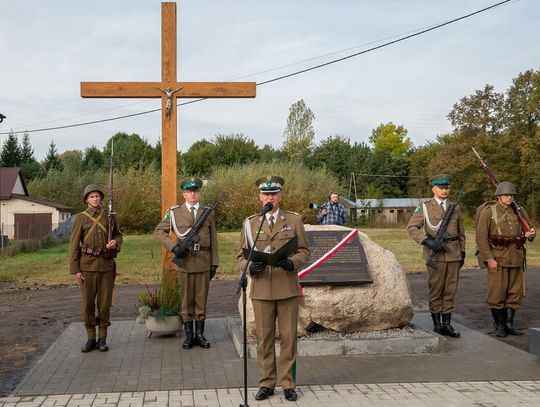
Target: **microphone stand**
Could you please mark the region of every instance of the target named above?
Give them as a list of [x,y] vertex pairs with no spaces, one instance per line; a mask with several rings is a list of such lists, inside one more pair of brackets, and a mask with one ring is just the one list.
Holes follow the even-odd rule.
[[[242,288],[243,324],[243,357],[244,361],[243,365],[244,369],[244,404],[240,404],[240,407],[249,407],[249,404],[247,402],[248,398],[247,387],[247,320],[246,316],[247,300],[246,292],[247,286],[247,279],[246,275],[247,269],[252,258],[254,249],[258,240],[265,219],[263,218],[261,221],[255,238],[253,244],[250,249],[246,264],[243,270],[239,282],[239,286],[237,291],[237,295]],[[266,215],[262,215],[263,217]]]

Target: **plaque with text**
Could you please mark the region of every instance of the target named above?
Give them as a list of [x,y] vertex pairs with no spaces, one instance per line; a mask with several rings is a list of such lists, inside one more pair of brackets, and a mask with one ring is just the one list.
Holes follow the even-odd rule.
[[[369,272],[369,268],[366,256],[358,235],[356,235],[341,247],[335,254],[309,273],[300,279],[300,284],[304,286],[317,285],[352,285],[369,284],[373,282]],[[340,242],[345,238],[350,231],[328,230],[313,230],[311,231],[306,231],[310,253],[310,258],[306,267],[312,264],[331,250]]]

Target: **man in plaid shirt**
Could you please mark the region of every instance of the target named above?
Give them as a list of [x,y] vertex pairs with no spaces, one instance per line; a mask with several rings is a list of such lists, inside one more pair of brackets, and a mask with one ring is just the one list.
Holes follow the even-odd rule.
[[323,206],[322,206],[318,215],[318,220],[320,224],[325,225],[341,225],[345,224],[346,220],[346,216],[345,209],[343,205],[338,203],[339,198],[339,194],[333,190],[329,195],[329,201]]

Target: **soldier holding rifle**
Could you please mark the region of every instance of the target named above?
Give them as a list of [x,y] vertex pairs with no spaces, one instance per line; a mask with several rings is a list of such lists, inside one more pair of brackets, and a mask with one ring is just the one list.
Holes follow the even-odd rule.
[[515,313],[521,306],[524,295],[524,274],[526,254],[524,246],[527,240],[532,241],[536,235],[535,229],[531,226],[526,211],[515,202],[516,189],[513,183],[506,181],[500,182],[485,160],[481,158],[476,150],[472,148],[487,173],[490,180],[496,187],[497,203],[487,202],[481,205],[477,211],[476,233],[477,255],[480,266],[488,269],[487,279],[488,291],[486,299],[486,303],[491,310],[495,326],[495,333],[497,337],[505,337],[509,334],[514,335],[523,335],[514,326]]
[[[107,329],[110,324],[110,313],[116,268],[114,258],[122,243],[122,235],[119,230],[115,215],[106,213],[101,204],[104,197],[102,189],[95,185],[87,185],[83,193],[84,201],[87,205],[86,210],[76,215],[71,232],[69,257],[70,273],[74,274],[81,287],[82,297],[82,319],[85,325],[88,339],[86,344],[81,348],[81,352],[89,352],[96,348],[102,351],[108,351],[108,346],[106,342]],[[96,325],[98,329],[97,340],[96,342]]]
[[[191,177],[182,180],[180,184],[185,202],[183,205],[171,207],[166,213],[164,218],[156,228],[154,232],[155,237],[164,247],[175,255],[173,260],[177,274],[182,301],[182,308],[181,312],[186,338],[182,345],[184,349],[191,349],[195,344],[203,348],[209,348],[210,344],[204,335],[209,282],[216,273],[219,262],[217,234],[213,209],[200,205],[202,181],[198,178]],[[172,230],[177,237],[173,240],[170,235]]]
[[448,199],[451,181],[449,175],[442,174],[434,176],[431,180],[433,198],[419,204],[409,222],[407,227],[410,237],[423,246],[423,257],[427,262],[429,294],[429,305],[434,326],[434,331],[440,334],[456,338],[461,336],[451,325],[451,315],[454,305],[454,300],[457,289],[460,269],[463,264],[465,256],[465,231],[458,203],[451,203]]

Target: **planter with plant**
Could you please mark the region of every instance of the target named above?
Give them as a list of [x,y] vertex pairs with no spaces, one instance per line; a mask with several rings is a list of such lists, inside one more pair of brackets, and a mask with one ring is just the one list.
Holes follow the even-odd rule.
[[179,291],[175,286],[163,285],[153,291],[148,288],[139,295],[137,323],[145,323],[148,330],[148,338],[154,333],[168,334],[166,333],[175,333],[179,338],[181,323],[180,317],[181,301]]

